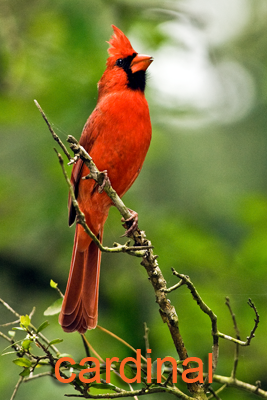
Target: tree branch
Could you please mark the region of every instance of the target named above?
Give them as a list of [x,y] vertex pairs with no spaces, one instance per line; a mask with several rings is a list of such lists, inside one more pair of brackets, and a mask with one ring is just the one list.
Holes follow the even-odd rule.
[[[157,393],[169,393],[183,400],[192,400],[193,398],[185,394],[178,389],[174,387],[175,388],[165,387],[156,387],[152,388],[142,389],[130,391],[123,391],[119,393],[109,393],[108,396],[109,399],[115,399],[129,397],[140,396]],[[107,394],[97,394],[95,395],[87,393],[86,397],[82,395],[69,394],[65,394],[66,397],[72,397],[98,399],[103,399],[107,398]]]
[[[61,155],[57,152],[64,176],[69,188],[72,201],[77,217],[77,223],[81,224],[92,239],[103,252],[125,252],[137,256],[142,257],[141,265],[145,267],[151,283],[153,287],[161,316],[163,321],[167,323],[171,335],[180,360],[186,360],[188,356],[179,328],[179,323],[175,308],[171,304],[167,298],[167,294],[184,284],[187,286],[202,311],[210,317],[212,327],[213,347],[212,369],[214,374],[217,364],[219,347],[218,345],[219,337],[229,340],[241,345],[249,345],[257,328],[259,321],[259,317],[256,309],[253,303],[249,299],[249,304],[256,314],[255,324],[246,342],[242,342],[239,338],[235,339],[218,331],[217,324],[217,317],[209,307],[204,303],[190,279],[187,275],[180,274],[173,270],[173,274],[180,278],[180,282],[168,289],[166,286],[166,282],[157,262],[157,255],[153,255],[153,247],[150,241],[146,239],[145,232],[137,228],[131,235],[135,245],[130,247],[128,241],[125,245],[115,244],[113,248],[108,248],[102,245],[89,228],[86,223],[84,215],[79,208],[71,183],[66,173]],[[86,165],[91,173],[82,179],[94,179],[102,190],[106,192],[125,220],[129,219],[131,215],[129,211],[112,187],[108,179],[105,179],[105,174],[98,170],[90,156],[74,137],[70,136],[67,139],[74,154],[74,158],[71,159],[68,152],[63,144],[54,132],[39,104],[35,101],[36,104],[51,132],[53,137],[59,144],[70,161],[69,164],[76,162],[80,157]],[[150,387],[146,389],[120,393],[109,394],[109,398],[130,397],[141,396],[147,394],[163,392],[169,392],[182,399],[191,399],[175,387],[165,386],[167,387]],[[202,387],[197,379],[194,383],[191,379],[197,377],[195,372],[187,375],[191,380],[188,384],[188,389],[196,399],[205,399],[207,398],[205,393],[209,384],[207,380]],[[106,398],[106,395],[95,395],[89,394],[86,390],[80,395],[68,395],[69,397],[102,398]],[[236,380],[232,377],[228,378],[227,385]],[[188,364],[184,369],[192,367]]]
[[[80,210],[74,195],[73,189],[63,165],[63,158],[58,154],[59,159],[64,175],[69,187],[72,200],[77,216],[77,222],[81,224],[92,239],[97,244],[101,251],[114,252],[125,252],[143,257],[141,264],[145,267],[156,296],[156,301],[160,308],[160,312],[163,322],[167,323],[170,332],[176,349],[179,356],[180,360],[185,360],[188,356],[179,328],[178,316],[175,309],[167,298],[166,293],[166,282],[156,260],[158,256],[153,254],[151,242],[146,239],[145,232],[138,229],[131,234],[131,238],[133,239],[135,244],[134,248],[138,247],[138,250],[127,250],[127,244],[123,246],[119,245],[111,249],[104,247],[93,234],[87,226],[84,215]],[[107,179],[103,186],[103,174],[98,170],[89,154],[85,150],[74,137],[68,136],[68,141],[72,150],[76,156],[70,163],[76,162],[80,157],[90,170],[90,174],[85,178],[90,178],[94,179],[108,195],[125,220],[129,219],[131,215],[128,209],[114,190]],[[195,394],[199,398],[204,398],[204,390],[198,382],[189,382],[188,387],[189,391]],[[39,104],[35,101],[36,104],[50,130],[54,139],[59,143],[62,148],[61,141],[56,139],[57,135],[54,132]],[[191,378],[196,378],[196,373],[191,373],[187,376]],[[192,368],[189,364],[183,368],[185,369]]]
[[213,381],[216,382],[221,383],[225,385],[230,387],[234,387],[254,394],[257,395],[262,398],[267,398],[267,391],[262,390],[260,387],[260,382],[257,382],[257,385],[252,385],[242,381],[235,379],[231,377],[226,377],[218,375],[214,374],[216,375],[213,375]]
[[[212,373],[214,373],[216,369],[218,361],[219,353],[219,338],[217,324],[217,317],[214,313],[205,303],[202,299],[195,287],[188,276],[179,273],[173,269],[172,270],[174,275],[181,279],[181,280],[175,287],[171,288],[173,290],[179,287],[183,284],[187,286],[191,293],[193,298],[197,303],[201,310],[208,315],[211,321],[213,341],[212,354]],[[208,385],[207,379],[204,386],[207,387]]]

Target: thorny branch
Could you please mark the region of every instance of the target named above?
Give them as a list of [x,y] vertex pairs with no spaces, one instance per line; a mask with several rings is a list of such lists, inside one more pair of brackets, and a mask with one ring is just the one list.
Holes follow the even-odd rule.
[[[133,255],[142,257],[142,264],[148,273],[149,279],[154,289],[156,299],[163,322],[167,323],[170,332],[180,360],[185,360],[188,356],[179,328],[178,318],[175,309],[167,298],[167,294],[184,284],[188,287],[203,312],[209,315],[212,324],[213,346],[213,373],[216,367],[218,356],[218,343],[219,337],[227,339],[239,345],[248,346],[253,338],[259,322],[259,316],[255,307],[251,300],[249,302],[250,307],[254,310],[256,316],[254,327],[248,337],[246,342],[242,342],[239,338],[232,338],[219,332],[217,328],[217,317],[212,311],[202,300],[194,286],[187,276],[180,274],[173,270],[173,273],[180,278],[179,282],[171,288],[167,289],[165,280],[159,267],[157,261],[157,256],[153,254],[151,242],[147,240],[144,232],[138,229],[133,233],[131,237],[134,241],[134,246],[129,246],[129,241],[124,245],[115,244],[111,249],[103,246],[87,227],[84,216],[81,212],[73,192],[72,187],[64,168],[62,157],[58,155],[64,175],[68,184],[72,198],[73,204],[77,213],[78,221],[97,244],[102,251],[115,252],[126,252]],[[152,393],[167,392],[173,394],[177,397],[186,400],[193,399],[174,386],[167,386],[166,383],[160,387],[147,387],[143,389],[135,391],[124,391],[120,389],[114,393],[93,395],[88,392],[88,386],[83,388],[75,384],[75,389],[82,393],[79,395],[67,395],[71,397],[96,398],[107,398],[134,397]],[[63,143],[54,132],[51,126],[39,104],[35,100],[35,103],[42,115],[54,139],[59,143],[70,163],[76,162],[79,157],[86,163],[90,171],[88,178],[92,178],[96,180],[101,187],[103,181],[103,173],[97,170],[91,158],[72,136],[68,140],[75,154],[74,158],[71,157]],[[225,377],[214,374],[214,381],[222,383],[225,386],[235,386],[251,392],[263,397],[267,398],[267,392],[260,389],[260,385],[255,386],[236,380],[232,373],[232,377]],[[121,213],[124,219],[128,219],[131,216],[128,210],[112,188],[107,179],[103,189],[111,198],[115,205]],[[207,383],[202,387],[196,382],[188,384],[188,388],[195,399],[207,399],[206,395]],[[48,349],[49,346],[53,351],[57,351],[41,333],[37,333],[48,346],[44,346],[40,341],[40,346],[43,350],[50,363],[54,364],[56,358]],[[13,399],[18,387],[22,381],[33,379],[33,376],[19,381],[12,396]],[[8,340],[13,346],[12,340],[1,333],[1,336]],[[20,317],[11,307],[10,311],[18,317]],[[212,389],[213,397],[218,398],[217,394]],[[197,375],[189,374],[187,376],[192,378]],[[36,329],[31,325],[31,327],[36,333]],[[40,374],[39,376],[43,376],[46,374]],[[189,364],[186,368],[190,368]],[[34,378],[38,377],[36,374]],[[2,301],[5,306],[7,305]],[[220,388],[217,393],[222,389]]]
[[255,305],[254,304],[250,298],[248,301],[248,305],[252,308],[255,314],[254,325],[254,326],[249,335],[246,341],[243,341],[238,338],[234,338],[230,336],[224,334],[220,332],[217,332],[217,336],[228,340],[233,342],[239,345],[244,346],[249,346],[251,342],[251,341],[255,336],[255,332],[258,326],[260,321],[258,312]]
[[102,252],[116,253],[121,252],[125,252],[138,257],[143,257],[145,253],[149,246],[139,246],[138,248],[134,246],[129,246],[130,241],[127,241],[125,245],[121,245],[117,243],[114,243],[114,247],[110,248],[102,245],[102,244],[89,228],[86,222],[84,215],[80,209],[77,201],[75,197],[74,191],[65,169],[63,159],[61,155],[55,150],[57,154],[64,176],[69,188],[72,201],[76,213],[77,219],[77,223],[81,224],[86,232],[92,239],[97,245]]
[[[176,289],[182,285],[186,285],[190,291],[194,300],[196,301],[202,311],[208,315],[211,321],[212,329],[213,342],[212,355],[212,372],[214,373],[216,369],[218,361],[219,353],[219,341],[217,323],[217,317],[214,313],[204,302],[200,296],[198,292],[188,276],[179,273],[173,269],[172,270],[173,274],[181,279],[178,284],[167,290],[170,291]],[[205,386],[208,386],[208,383],[206,379]]]
[[[174,307],[170,303],[165,292],[166,288],[166,282],[157,262],[157,255],[153,254],[151,242],[146,239],[145,232],[138,229],[132,233],[131,237],[134,241],[134,248],[143,249],[145,250],[138,250],[143,258],[141,263],[145,268],[155,292],[156,300],[159,306],[159,310],[163,321],[167,323],[170,332],[176,349],[179,356],[180,360],[186,360],[188,356],[179,328],[178,316]],[[90,157],[82,146],[80,146],[77,140],[69,135],[68,140],[71,145],[71,147],[75,154],[74,163],[78,157],[82,159],[90,170],[90,178],[95,179],[97,183],[101,186],[103,182],[103,175],[97,168]],[[101,244],[94,236],[87,226],[84,216],[79,209],[79,205],[75,198],[71,183],[63,166],[63,158],[59,156],[60,163],[66,180],[70,190],[71,196],[76,213],[78,216],[78,223],[81,223],[86,231],[99,247],[103,251],[110,251]],[[129,211],[112,187],[108,179],[102,189],[109,195],[115,205],[118,209],[125,220],[130,218]],[[202,395],[203,389],[199,382],[189,382],[188,387],[190,392]],[[43,118],[48,126],[51,133],[53,130],[47,118]],[[187,376],[192,379],[197,377],[195,373],[191,373]],[[38,105],[38,109],[40,110],[43,117],[45,115],[40,106]],[[114,248],[111,251],[113,252],[122,250]],[[184,369],[192,368],[189,363]],[[57,135],[53,132],[53,139]],[[60,145],[60,140],[56,140]],[[35,104],[39,104],[35,100]],[[98,180],[100,174],[100,182]]]
[[212,327],[213,345],[212,358],[212,369],[214,374],[217,365],[219,353],[219,337],[233,342],[236,344],[235,356],[234,367],[232,373],[232,378],[235,379],[235,375],[238,361],[238,345],[245,346],[249,346],[251,341],[255,336],[255,332],[258,326],[259,322],[259,315],[255,306],[250,298],[248,301],[249,306],[254,310],[256,318],[254,320],[255,324],[251,332],[246,341],[240,340],[239,331],[236,322],[235,317],[231,309],[229,299],[226,299],[226,304],[229,309],[234,323],[234,327],[236,332],[236,338],[224,334],[219,331],[217,325],[217,317],[209,307],[205,303],[200,296],[194,285],[188,276],[179,273],[173,269],[172,270],[174,275],[181,279],[176,285],[166,290],[170,292],[174,290],[183,285],[186,285],[190,291],[194,300],[196,301],[202,311],[207,314],[210,318]]

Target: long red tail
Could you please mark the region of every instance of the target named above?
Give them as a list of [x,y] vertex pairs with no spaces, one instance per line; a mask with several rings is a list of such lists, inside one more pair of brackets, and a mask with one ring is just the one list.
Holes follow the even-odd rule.
[[[95,243],[91,240],[89,245],[85,251],[78,251],[78,223],[76,227],[73,251],[69,276],[66,290],[62,306],[61,312],[59,316],[59,321],[64,331],[69,332],[78,331],[81,333],[85,333],[87,329],[91,329],[96,328],[98,316],[98,299],[99,285],[100,267],[101,253]],[[98,240],[102,241],[102,231]]]

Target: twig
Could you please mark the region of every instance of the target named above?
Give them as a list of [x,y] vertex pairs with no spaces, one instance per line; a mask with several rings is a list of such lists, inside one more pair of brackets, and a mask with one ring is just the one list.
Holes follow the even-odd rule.
[[15,387],[11,397],[10,400],[13,400],[15,397],[20,385],[23,381],[23,377],[20,377]]
[[216,399],[216,395],[217,395],[224,390],[227,386],[225,383],[224,385],[222,385],[219,389],[218,388],[215,392],[210,386],[209,389],[212,394],[213,395],[208,398],[208,399],[212,399],[214,396]]
[[255,335],[255,332],[257,328],[260,321],[259,315],[257,311],[256,307],[250,298],[249,297],[248,304],[253,310],[254,310],[256,318],[254,320],[255,324],[249,336],[248,338],[247,336],[247,345],[249,345],[253,337],[254,339]]
[[0,325],[2,327],[4,327],[16,324],[20,322],[20,320],[17,320],[3,324]]
[[[234,329],[236,333],[236,339],[241,340],[240,333],[237,324],[235,315],[232,310],[229,297],[226,297],[226,299],[225,303],[229,310],[231,315],[234,326]],[[231,373],[232,378],[235,379],[236,375],[237,368],[239,359],[239,345],[240,344],[236,343],[235,350],[234,358],[234,362],[233,369]]]
[[[89,342],[85,336],[86,335],[83,335],[83,339],[86,344],[90,350],[94,353],[99,360],[104,363],[104,362],[103,358],[99,355]],[[111,369],[115,375],[116,375],[121,378],[121,377],[118,371],[116,371],[112,366]],[[132,393],[133,389],[130,383],[127,383]],[[115,336],[117,335],[115,335],[110,332],[110,334],[114,335],[116,338],[121,339]],[[106,331],[103,327],[102,330]],[[102,328],[98,326],[96,326],[99,328]],[[109,332],[108,330],[107,332]],[[135,397],[134,395],[133,397]]]
[[219,390],[215,391],[210,385],[209,388],[208,387],[210,394],[211,392],[212,396],[208,397],[209,400],[213,398],[215,398],[217,400],[221,400],[219,396],[218,397]]
[[166,293],[170,293],[183,285],[184,285],[184,281],[181,279],[178,283],[169,288],[167,288],[163,291]]
[[60,139],[55,133],[44,112],[41,107],[37,101],[38,100],[34,100],[35,105],[36,105],[40,112],[48,127],[50,132],[51,132],[53,138],[60,146],[69,160],[73,159],[72,158],[67,149],[63,143]]
[[257,395],[262,398],[267,398],[267,391],[262,390],[259,386],[259,384],[255,385],[252,385],[248,383],[235,379],[231,377],[227,377],[218,375],[214,375],[213,377],[213,381],[216,382],[221,383],[230,387],[234,387]]
[[250,298],[248,301],[248,305],[254,310],[256,317],[254,320],[254,326],[250,333],[250,335],[248,336],[246,341],[242,341],[239,339],[232,338],[232,337],[219,332],[217,334],[218,336],[233,342],[238,344],[242,346],[249,346],[251,341],[255,336],[255,332],[258,326],[260,321],[258,312],[257,311],[256,307]]
[[47,371],[47,372],[40,373],[35,375],[32,375],[29,377],[24,378],[23,383],[26,383],[35,379],[36,379],[48,376],[53,377],[54,377],[52,373],[51,375],[51,372]]
[[[0,331],[0,336],[2,337],[6,340],[12,343],[13,341],[13,340]],[[10,347],[9,345],[8,347]]]
[[62,170],[63,174],[68,185],[73,205],[76,213],[77,223],[81,224],[86,232],[92,239],[96,244],[102,252],[114,253],[118,253],[123,252],[139,257],[143,257],[148,249],[153,247],[151,246],[141,246],[137,247],[133,246],[129,246],[129,240],[125,245],[121,245],[117,243],[114,243],[114,247],[110,248],[102,245],[102,244],[89,228],[86,222],[84,215],[80,209],[74,193],[72,185],[69,179],[66,171],[64,167],[64,162],[62,156],[59,154],[55,148]]
[[102,362],[104,363],[104,360],[103,359],[97,352],[93,347],[88,340],[85,335],[83,335],[83,339],[86,344],[86,345],[91,352]]
[[248,336],[246,341],[243,341],[224,334],[220,332],[217,332],[217,336],[225,339],[240,345],[243,346],[249,346],[251,341],[255,336],[255,332],[258,326],[260,321],[258,312],[257,311],[256,307],[250,298],[248,301],[248,305],[254,310],[256,317],[254,320],[254,326],[250,333],[250,335]]
[[[101,327],[102,326],[97,325],[97,328],[102,331],[113,337],[117,340],[124,344],[126,347],[130,348],[133,352],[137,353],[137,350],[124,340],[105,328]],[[146,358],[141,355],[141,359],[142,358],[144,362],[146,362]]]
[[10,306],[3,300],[0,298],[0,302],[12,313],[18,318],[20,319],[20,315]]
[[33,308],[29,315],[30,320],[31,320],[36,310],[36,309],[34,306]]
[[[119,393],[109,393],[108,398],[110,399],[114,399],[128,397],[140,396],[157,393],[169,393],[183,400],[192,400],[193,398],[188,396],[182,392],[180,392],[177,388],[163,387],[154,387],[152,388],[142,389],[131,391],[126,391]],[[95,394],[97,395],[87,393],[86,397],[82,395],[69,394],[65,394],[66,397],[76,397],[80,398],[82,397],[96,399],[103,399],[107,398],[107,394]]]
[[149,358],[151,357],[151,354],[147,353],[147,350],[150,349],[149,342],[149,328],[147,326],[146,322],[144,322],[144,329],[145,333],[144,335],[145,343],[146,353],[146,357]]
[[[174,275],[181,279],[178,286],[182,285],[181,281],[187,286],[191,293],[193,298],[197,303],[201,310],[208,315],[211,321],[212,329],[213,342],[212,353],[212,373],[214,373],[216,369],[218,361],[219,353],[219,334],[217,326],[217,317],[214,313],[206,304],[202,299],[199,294],[195,287],[188,276],[179,273],[173,269],[172,270]],[[209,384],[206,378],[205,387],[207,388]]]
[[90,354],[89,343],[86,339],[84,334],[81,334],[81,336],[85,350],[86,356],[89,357],[90,357]]

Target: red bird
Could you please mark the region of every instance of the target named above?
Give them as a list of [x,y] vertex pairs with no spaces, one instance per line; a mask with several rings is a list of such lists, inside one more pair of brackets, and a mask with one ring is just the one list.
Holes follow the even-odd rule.
[[[112,185],[120,197],[124,195],[136,179],[140,171],[150,144],[151,136],[151,125],[148,105],[144,95],[146,80],[146,70],[153,60],[150,56],[139,54],[133,49],[130,42],[121,30],[112,25],[114,32],[110,40],[109,57],[106,64],[106,69],[98,84],[98,98],[96,107],[87,121],[82,132],[80,143],[90,155],[100,171],[106,170]],[[96,327],[98,316],[98,297],[101,253],[96,245],[85,232],[81,225],[76,224],[74,244],[69,276],[59,320],[64,331],[69,332],[77,331],[83,333]],[[72,172],[71,180],[80,209],[85,215],[86,221],[91,230],[98,238],[102,242],[104,224],[108,216],[109,209],[112,202],[105,192],[100,194],[93,179],[85,180],[80,179],[89,173],[88,169],[80,159],[74,166]],[[74,208],[69,200],[69,225],[73,224],[76,217]]]

